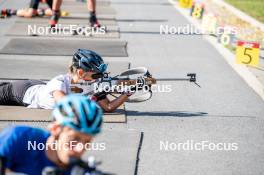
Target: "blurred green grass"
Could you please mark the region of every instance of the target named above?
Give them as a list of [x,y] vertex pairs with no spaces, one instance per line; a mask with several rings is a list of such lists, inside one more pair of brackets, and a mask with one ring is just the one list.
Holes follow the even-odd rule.
[[244,12],[256,19],[264,23],[264,0],[224,0],[228,3],[239,9]]

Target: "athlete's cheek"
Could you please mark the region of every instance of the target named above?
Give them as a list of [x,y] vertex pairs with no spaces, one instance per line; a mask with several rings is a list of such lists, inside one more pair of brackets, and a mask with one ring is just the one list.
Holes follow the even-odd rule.
[[86,81],[91,81],[92,80],[91,76],[87,75],[85,75],[82,79]]

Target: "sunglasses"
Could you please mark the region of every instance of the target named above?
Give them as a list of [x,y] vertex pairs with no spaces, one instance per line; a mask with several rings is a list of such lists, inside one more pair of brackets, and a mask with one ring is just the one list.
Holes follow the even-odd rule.
[[105,77],[104,76],[104,74],[102,73],[96,73],[91,75],[92,79],[97,79]]

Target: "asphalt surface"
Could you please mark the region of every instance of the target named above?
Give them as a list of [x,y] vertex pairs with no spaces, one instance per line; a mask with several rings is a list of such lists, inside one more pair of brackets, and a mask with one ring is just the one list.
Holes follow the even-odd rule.
[[[189,23],[177,10],[165,0],[146,0],[142,1],[126,0],[112,0],[121,34],[121,39],[128,42],[128,57],[121,60],[131,62],[132,67],[141,66],[148,67],[154,77],[163,78],[174,78],[183,77],[190,72],[197,73],[198,82],[201,88],[187,82],[163,81],[158,83],[162,85],[169,85],[173,91],[166,93],[154,93],[153,98],[147,102],[141,103],[126,104],[128,119],[127,124],[104,124],[105,130],[112,130],[123,132],[130,130],[135,130],[144,134],[142,141],[136,173],[141,175],[164,174],[185,174],[189,175],[196,174],[231,174],[250,175],[263,174],[264,152],[264,119],[264,103],[261,99],[225,61],[223,57],[200,35],[160,35],[160,25],[179,26],[184,26]],[[237,143],[238,150],[228,151],[206,150],[202,151],[172,150],[165,150],[160,148],[160,143],[183,143],[192,140],[196,142],[206,141],[216,143]],[[3,35],[13,20],[0,20],[0,34]],[[0,37],[0,47],[5,45],[6,37]],[[6,4],[12,4],[10,0],[0,4],[1,9]],[[26,2],[18,1],[16,6],[21,7]],[[5,127],[7,124],[0,123]],[[43,126],[42,124],[32,124]],[[135,156],[127,154],[125,156]]]
[[[117,13],[117,19],[142,19],[146,21],[124,22],[119,22],[121,29],[121,38],[128,41],[128,52],[132,66],[147,66],[155,77],[174,78],[183,76],[189,72],[197,72],[199,82],[201,89],[188,83],[174,82],[162,82],[162,84],[172,84],[172,93],[156,93],[151,100],[143,104],[127,104],[128,116],[128,128],[138,129],[144,132],[144,136],[138,170],[138,174],[262,174],[263,168],[263,125],[264,103],[261,99],[232,69],[224,60],[220,54],[201,36],[185,35],[159,35],[160,24],[172,26],[184,26],[189,23],[166,1],[152,1],[140,1],[112,1]],[[238,142],[238,151],[168,151],[160,150],[160,141],[179,142],[185,142],[189,140],[201,141],[205,140],[216,143],[221,142]]]

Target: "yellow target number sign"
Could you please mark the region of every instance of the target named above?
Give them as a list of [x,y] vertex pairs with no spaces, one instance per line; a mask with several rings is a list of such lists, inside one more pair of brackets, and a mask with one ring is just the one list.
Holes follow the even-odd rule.
[[251,42],[238,41],[237,43],[236,54],[236,62],[240,64],[244,64],[253,66],[257,66],[259,63],[259,47],[260,47],[259,43]]
[[192,6],[193,1],[191,0],[180,0],[179,3],[180,7],[185,8],[191,8]]
[[204,4],[200,3],[195,3],[192,5],[191,12],[191,16],[194,18],[198,19],[202,19],[204,11]]

